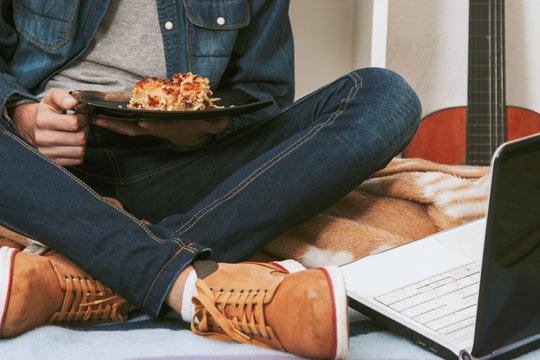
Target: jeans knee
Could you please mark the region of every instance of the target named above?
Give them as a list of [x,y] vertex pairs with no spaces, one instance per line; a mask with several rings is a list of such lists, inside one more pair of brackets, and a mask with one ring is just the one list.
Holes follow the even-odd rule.
[[422,110],[421,102],[414,90],[401,75],[389,69],[370,67],[356,70],[349,73],[349,77],[355,77],[361,85],[366,88],[370,95],[369,97],[371,101],[375,101],[379,103],[380,109],[393,112],[395,114],[401,114],[402,119],[406,122],[408,126],[416,127],[420,122]]

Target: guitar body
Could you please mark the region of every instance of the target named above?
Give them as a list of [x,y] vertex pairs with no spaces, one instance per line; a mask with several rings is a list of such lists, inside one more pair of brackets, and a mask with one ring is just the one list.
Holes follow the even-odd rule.
[[403,156],[409,158],[420,158],[439,163],[456,165],[464,163],[466,154],[466,107],[456,107],[444,109],[433,113],[424,118],[419,127],[418,131],[404,151]]
[[[409,158],[413,158],[417,157],[439,163],[455,165],[462,165],[466,163],[467,141],[467,107],[454,107],[441,110],[433,113],[425,117],[420,125],[418,132],[403,152],[403,156]],[[540,132],[540,114],[533,111],[517,107],[506,107],[506,122],[507,140],[512,140],[520,138]]]

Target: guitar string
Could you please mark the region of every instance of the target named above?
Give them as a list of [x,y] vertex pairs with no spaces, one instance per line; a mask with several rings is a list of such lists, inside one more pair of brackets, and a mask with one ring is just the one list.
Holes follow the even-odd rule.
[[506,141],[506,90],[506,61],[504,56],[505,52],[504,34],[505,32],[505,20],[504,22],[505,13],[504,0],[500,0],[501,2],[500,9],[501,13],[499,17],[501,21],[499,27],[500,27],[499,32],[499,59],[500,63],[499,70],[501,72],[500,76],[499,85],[500,90],[499,99],[499,110],[501,113],[501,132],[499,140],[499,143]]
[[496,147],[500,144],[505,141],[506,134],[505,129],[505,115],[504,100],[505,96],[504,89],[505,74],[504,47],[504,18],[505,14],[504,7],[504,0],[497,0],[498,2],[495,7],[496,13],[496,30],[495,34],[496,38],[496,48],[495,59],[496,63],[495,67],[496,75],[496,100],[495,104],[496,108],[496,118],[497,122],[496,126],[497,134],[496,132],[495,142],[492,146],[492,152],[494,152]]
[[490,106],[493,112],[492,116],[490,118],[490,123],[491,135],[489,139],[489,146],[490,154],[493,149],[493,145],[494,139],[496,139],[498,135],[498,129],[496,124],[498,116],[497,101],[497,53],[496,55],[497,48],[496,39],[493,37],[498,33],[497,29],[498,25],[497,18],[498,5],[496,4],[497,0],[493,0],[495,4],[492,3],[490,7],[493,11],[493,14],[490,14],[491,18],[490,35],[490,46],[491,48],[490,57],[491,64],[490,75],[493,74],[493,78],[490,81],[491,90],[490,97]]
[[488,7],[488,29],[487,27],[488,35],[488,55],[489,53],[488,62],[488,94],[489,98],[488,103],[489,115],[488,120],[490,125],[488,131],[489,135],[488,140],[489,148],[490,150],[492,145],[493,129],[493,108],[493,81],[492,77],[493,71],[493,28],[495,25],[493,21],[493,1],[490,0]]
[[[484,108],[486,112],[484,119],[483,128],[488,127],[486,135],[471,144],[470,161],[476,165],[484,165],[485,161],[489,161],[496,148],[506,139],[506,121],[504,83],[505,78],[504,59],[504,0],[488,0],[484,2],[479,0],[470,2],[473,6],[469,9],[473,11],[470,26],[474,26],[478,30],[485,35],[484,49],[488,51],[472,51],[473,60],[470,64],[478,64],[482,53],[488,53],[487,68],[478,78],[486,77],[487,82],[486,95],[483,99],[486,103]],[[487,12],[480,12],[481,5],[487,5]],[[485,57],[482,62],[486,64]]]
[[493,75],[493,79],[490,79],[491,92],[490,95],[490,106],[493,110],[493,114],[490,118],[490,130],[494,131],[494,133],[490,134],[490,153],[494,152],[495,148],[501,140],[502,136],[501,119],[501,111],[500,107],[502,78],[500,58],[502,49],[501,44],[502,38],[501,34],[502,26],[502,14],[503,14],[501,6],[503,0],[494,0],[489,9],[493,9],[493,14],[490,14],[490,19],[493,25],[494,26],[490,26],[490,52],[493,56],[490,56],[491,67],[490,72],[490,76]]
[[497,108],[497,135],[495,143],[492,148],[492,152],[494,152],[495,148],[501,141],[504,135],[502,134],[503,126],[502,122],[503,116],[502,112],[504,109],[500,106],[502,105],[501,98],[503,89],[502,86],[503,76],[502,69],[502,48],[503,44],[501,41],[501,34],[503,30],[503,23],[504,9],[502,8],[502,4],[505,0],[498,0],[497,9],[497,30],[496,35],[497,43],[496,56],[497,86],[497,92],[496,90],[497,100],[496,104]]
[[[491,57],[494,61],[493,68],[494,79],[493,84],[493,95],[494,101],[492,106],[494,109],[494,115],[493,120],[495,124],[491,123],[491,128],[494,128],[495,132],[494,136],[490,137],[490,152],[494,151],[493,150],[494,142],[498,137],[498,128],[497,124],[499,115],[498,112],[497,100],[498,92],[498,83],[497,79],[498,71],[497,73],[498,67],[497,44],[497,42],[495,38],[493,49],[494,52]],[[498,0],[494,0],[495,4],[492,7],[494,11],[494,19],[493,17],[494,30],[492,34],[492,38],[498,34],[498,8],[497,4]]]

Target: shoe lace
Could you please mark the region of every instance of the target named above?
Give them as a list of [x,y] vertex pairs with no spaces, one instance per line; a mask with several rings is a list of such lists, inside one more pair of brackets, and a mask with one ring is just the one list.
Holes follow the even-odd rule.
[[49,323],[56,323],[91,322],[93,323],[107,321],[112,321],[116,322],[125,321],[127,317],[125,313],[127,301],[104,286],[96,280],[85,276],[63,275],[66,293],[60,310],[50,318]]
[[[195,314],[191,326],[192,331],[196,334],[223,340],[233,340],[243,343],[256,343],[260,346],[271,347],[254,338],[256,336],[263,337],[272,340],[266,324],[264,314],[264,298],[267,291],[259,289],[251,289],[229,290],[209,288],[200,278],[195,284],[199,295],[193,297],[193,302],[195,306]],[[216,324],[223,332],[216,331]]]

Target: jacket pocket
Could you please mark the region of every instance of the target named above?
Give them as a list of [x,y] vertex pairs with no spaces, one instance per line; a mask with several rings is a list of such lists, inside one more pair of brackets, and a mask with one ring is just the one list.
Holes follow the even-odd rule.
[[[191,62],[198,62],[193,58],[202,57],[214,57],[213,62],[226,62],[231,53],[240,29],[245,27],[249,24],[250,20],[249,4],[248,0],[184,0],[187,17],[189,21],[188,28],[188,49]],[[215,57],[224,57],[224,59],[219,60]]]
[[199,27],[216,30],[238,29],[247,26],[250,20],[249,5],[248,0],[184,0],[187,16],[191,23]]
[[33,43],[43,48],[53,50],[58,48],[67,42],[72,28],[73,21],[77,11],[79,0],[14,0],[14,15],[16,28],[23,36]]

